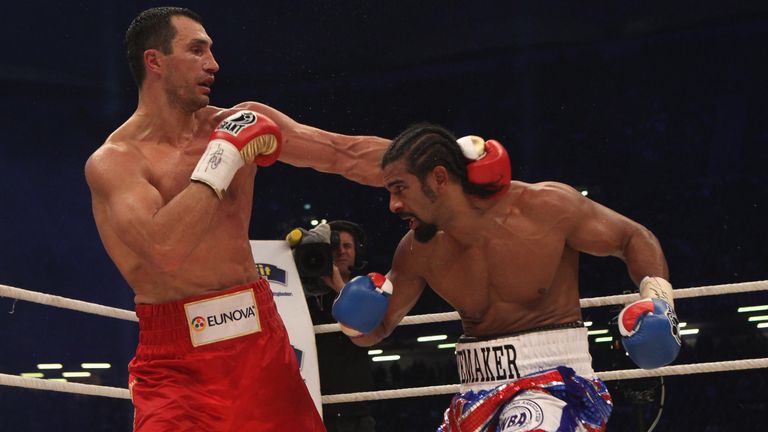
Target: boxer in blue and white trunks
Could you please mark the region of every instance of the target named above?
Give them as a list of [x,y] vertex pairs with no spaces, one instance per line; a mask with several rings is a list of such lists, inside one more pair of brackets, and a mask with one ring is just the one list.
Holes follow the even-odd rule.
[[580,321],[501,338],[485,339],[462,336],[457,344],[456,353],[460,382],[460,394],[454,397],[439,431],[526,430],[600,431],[604,427],[612,409],[611,398],[602,382],[594,374],[588,349],[586,329]]
[[625,261],[630,278],[641,288],[639,300],[626,307],[619,318],[625,347],[633,360],[643,368],[658,367],[673,361],[679,348],[668,267],[657,238],[645,227],[587,198],[570,186],[554,182],[531,184],[511,180],[511,163],[501,143],[472,136],[457,138],[438,125],[420,124],[405,130],[390,145],[382,159],[385,186],[390,193],[390,210],[410,223],[410,229],[400,242],[385,281],[377,276],[354,278],[342,290],[334,305],[334,315],[355,344],[368,347],[387,337],[414,305],[427,284],[459,312],[465,335],[456,347],[463,394],[456,397],[446,414],[442,431],[556,431],[603,430],[610,414],[610,399],[603,384],[595,379],[588,350],[586,330],[575,323],[581,322],[578,281],[578,259],[581,252],[599,256],[615,256]]

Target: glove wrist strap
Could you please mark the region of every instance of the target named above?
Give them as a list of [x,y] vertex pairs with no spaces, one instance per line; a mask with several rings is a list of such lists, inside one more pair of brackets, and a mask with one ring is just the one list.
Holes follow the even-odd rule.
[[640,296],[643,298],[658,298],[667,302],[674,309],[673,292],[671,284],[663,278],[646,276],[642,280],[639,287],[640,291]]
[[220,200],[223,198],[223,193],[228,187],[237,170],[244,165],[242,157],[238,149],[232,144],[225,140],[220,139],[216,139],[209,142],[207,149],[200,159],[190,178],[196,181],[204,183],[212,188],[216,193]]

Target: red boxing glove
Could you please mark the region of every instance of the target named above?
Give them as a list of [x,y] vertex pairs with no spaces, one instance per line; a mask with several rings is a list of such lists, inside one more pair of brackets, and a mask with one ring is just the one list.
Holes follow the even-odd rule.
[[212,133],[206,152],[201,157],[190,179],[204,183],[211,187],[221,200],[224,192],[228,187],[236,171],[246,163],[255,163],[260,166],[267,166],[273,164],[279,157],[282,141],[282,136],[279,127],[269,118],[249,110],[242,110],[231,115],[222,121]]
[[457,141],[465,157],[471,161],[467,166],[467,175],[470,182],[474,184],[493,184],[502,188],[508,186],[511,180],[511,164],[508,154],[503,146],[497,140],[492,140],[484,141],[481,137],[475,136],[466,136],[461,138]]
[[282,136],[279,127],[269,118],[251,111],[239,111],[223,120],[212,133],[210,137],[211,141],[222,140],[235,146],[240,152],[244,163],[255,163],[260,166],[268,166],[276,162],[281,152]]

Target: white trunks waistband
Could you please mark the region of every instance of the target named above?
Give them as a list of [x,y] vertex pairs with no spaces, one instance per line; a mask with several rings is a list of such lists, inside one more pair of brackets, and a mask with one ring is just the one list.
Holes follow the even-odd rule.
[[592,360],[588,348],[587,328],[582,327],[539,331],[513,336],[481,341],[468,341],[460,339],[456,346],[456,356],[460,381],[460,392],[489,390],[499,385],[539,371],[560,366],[567,366],[575,370],[576,374],[590,379],[595,377],[591,364]]

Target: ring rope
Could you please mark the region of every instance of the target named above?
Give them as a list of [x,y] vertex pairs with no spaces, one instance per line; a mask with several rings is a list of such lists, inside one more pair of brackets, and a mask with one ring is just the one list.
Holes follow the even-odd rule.
[[[111,307],[23,289],[0,284],[0,297],[8,297],[51,306],[68,309],[130,321],[138,322],[135,312],[128,310]],[[688,298],[692,297],[742,293],[768,290],[768,280],[716,285],[678,289],[674,289],[675,298]],[[457,312],[445,312],[435,314],[413,315],[405,317],[398,325],[408,325],[450,321],[454,321],[460,318]],[[580,304],[582,308],[628,303],[637,299],[638,293],[581,299]],[[340,331],[340,326],[336,323],[313,326],[316,334]]]
[[35,378],[29,378],[5,374],[0,373],[0,385],[34,389],[98,396],[109,397],[123,399],[131,399],[129,390],[124,388],[120,388],[86,384],[54,381]]
[[[768,290],[768,280],[761,281],[716,285],[688,288],[677,289],[673,291],[675,299],[726,294],[732,294]],[[431,314],[405,316],[399,325],[409,325],[453,321],[461,319],[457,311]],[[638,299],[638,293],[580,299],[580,305],[583,308],[621,304],[626,304]],[[340,331],[340,327],[338,323],[313,326],[316,334]]]
[[[768,357],[758,359],[748,359],[732,361],[716,362],[668,366],[651,370],[637,369],[599,372],[595,373],[599,378],[605,381],[648,377],[720,372],[764,368],[768,367]],[[330,404],[377,400],[448,394],[455,394],[459,392],[459,384],[422,387],[343,394],[322,395],[322,404]]]
[[69,309],[109,317],[138,322],[135,312],[127,310],[67,298],[23,289],[0,284],[0,297],[7,297],[60,308]]
[[[741,293],[768,290],[768,280],[738,283],[715,285],[687,288],[673,290],[673,295],[674,299],[689,298],[694,297]],[[631,294],[627,294],[581,299],[580,304],[582,308],[621,304],[629,303],[638,299],[638,292]]]
[[[598,372],[597,376],[606,381],[621,379],[630,379],[655,376],[678,375],[751,369],[768,367],[768,358],[669,366],[651,370],[640,369]],[[135,312],[42,293],[35,292],[0,284],[0,297],[8,297],[63,308],[131,321],[138,321]],[[21,377],[0,373],[0,385],[127,399],[131,399],[129,389],[75,383],[61,382]],[[328,404],[368,400],[373,400],[457,393],[459,385],[449,385],[321,396],[323,403]],[[732,293],[738,293],[768,290],[768,280],[742,283],[706,286],[675,290],[675,298],[685,298]],[[637,293],[631,294],[581,299],[581,307],[590,307],[626,303],[637,298]],[[459,315],[455,312],[407,316],[400,324],[404,325],[457,320]],[[316,333],[325,333],[339,330],[338,324],[315,326]]]
[[[768,357],[758,359],[745,359],[732,361],[714,362],[668,366],[651,370],[637,369],[597,372],[596,375],[604,381],[662,376],[682,375],[733,371],[764,368],[768,367]],[[32,378],[28,378],[0,373],[0,385],[12,386],[17,387],[124,399],[131,399],[129,389],[76,383],[61,382]],[[438,395],[459,393],[459,384],[444,385],[377,391],[328,395],[322,395],[322,404],[330,404],[377,400]]]

